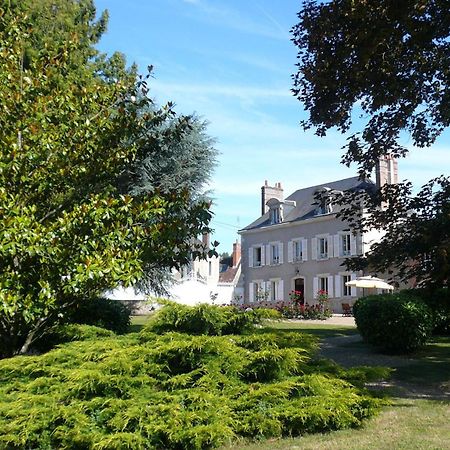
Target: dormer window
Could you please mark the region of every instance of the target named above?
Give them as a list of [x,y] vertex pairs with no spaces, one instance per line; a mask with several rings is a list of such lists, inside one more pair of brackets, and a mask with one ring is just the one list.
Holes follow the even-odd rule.
[[276,224],[281,222],[281,212],[279,206],[278,208],[274,208],[270,210],[270,220],[271,224]]
[[269,207],[269,214],[270,224],[277,224],[282,222],[283,220],[282,214],[283,212],[283,203],[278,200],[279,199],[272,198],[270,199],[269,199],[266,205]]
[[333,209],[332,204],[332,190],[326,186],[315,192],[315,197],[317,201],[317,206],[315,210],[315,215],[322,215],[332,213]]

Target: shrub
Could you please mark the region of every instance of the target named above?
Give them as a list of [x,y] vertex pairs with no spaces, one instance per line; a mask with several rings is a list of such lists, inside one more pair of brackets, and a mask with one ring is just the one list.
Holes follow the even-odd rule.
[[68,313],[65,322],[91,325],[110,330],[118,334],[122,334],[128,331],[131,321],[131,310],[125,305],[118,301],[98,297],[77,302],[73,308]]
[[[375,414],[383,403],[344,380],[346,370],[341,368],[341,379],[328,369],[316,370],[310,360],[313,355],[313,337],[295,333],[276,332],[265,334],[214,336],[169,332],[159,335],[146,330],[140,333],[67,343],[41,356],[11,358],[0,361],[0,448],[22,449],[31,448],[164,449],[203,449],[229,444],[232,439],[242,437],[257,438],[319,432],[360,425],[362,420]],[[288,340],[285,334],[296,334]]]
[[36,342],[33,347],[33,351],[40,353],[48,351],[58,345],[69,342],[76,341],[96,340],[108,337],[110,338],[114,336],[114,333],[110,330],[90,325],[80,324],[67,324],[53,327],[38,340]]
[[433,321],[433,334],[439,334],[450,335],[450,288],[440,288],[435,290],[425,289],[413,289],[402,291],[407,295],[420,298],[431,310]]
[[235,307],[224,307],[205,304],[200,304],[196,306],[188,306],[172,302],[164,301],[164,305],[150,320],[146,327],[148,331],[159,333],[163,333],[173,331],[195,334],[217,335],[230,334],[239,334],[251,331],[256,324],[260,324],[264,318],[270,318],[279,317],[276,312],[263,309],[249,309],[241,310]]
[[365,341],[390,353],[405,353],[413,351],[425,344],[431,333],[433,325],[431,311],[420,299],[401,293],[396,294],[374,295],[361,298],[356,301],[353,307],[353,312],[358,330]]

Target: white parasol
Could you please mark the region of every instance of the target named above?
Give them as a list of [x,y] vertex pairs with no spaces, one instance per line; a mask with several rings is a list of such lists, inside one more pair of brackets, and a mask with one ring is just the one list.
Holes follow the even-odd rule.
[[362,276],[350,281],[346,282],[346,286],[365,288],[374,288],[379,289],[394,290],[394,286],[390,285],[384,280],[376,277],[368,276]]

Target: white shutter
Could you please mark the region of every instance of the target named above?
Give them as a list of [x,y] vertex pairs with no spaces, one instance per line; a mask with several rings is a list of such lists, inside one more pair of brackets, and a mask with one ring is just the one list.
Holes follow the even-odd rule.
[[[356,292],[356,287],[352,286],[351,287],[351,296],[354,297],[357,295]],[[352,273],[351,276],[351,280],[355,280],[357,277],[358,276],[354,273]]]
[[335,284],[334,286],[335,290],[334,295],[335,293],[335,297],[342,297],[341,277],[341,276],[342,275],[336,275],[335,278]]
[[249,264],[248,262],[249,267],[253,267],[254,263],[253,262],[253,249],[254,251],[253,247],[250,247],[249,250],[248,259],[249,257]]
[[271,299],[271,282],[269,281],[267,281],[262,283],[263,285],[263,289],[264,293],[268,293],[267,298],[267,300],[265,296],[263,297],[264,301],[270,301]]
[[288,244],[288,262],[293,262],[293,255],[294,243],[293,241],[289,241]]
[[277,300],[279,300],[283,301],[284,299],[284,284],[283,280],[280,280],[278,284],[278,289]]
[[249,283],[249,302],[253,302],[254,300],[254,285],[253,283]]
[[334,256],[333,249],[333,237],[334,236],[331,235],[327,236],[327,242],[328,250],[327,254],[328,258],[335,256],[338,256],[338,254],[335,254]]
[[328,297],[330,298],[334,298],[333,278],[335,278],[331,275],[327,277],[328,279]]
[[279,248],[279,262],[281,265],[284,261],[283,248],[283,243],[281,242],[278,244]]
[[356,236],[352,235],[354,234],[352,232],[350,235],[350,251],[351,255],[355,255],[357,254],[356,241]]
[[312,238],[311,242],[311,246],[312,254],[311,253],[312,260],[317,260],[317,242],[317,238]]
[[318,286],[318,277],[314,277],[313,280],[313,298],[315,298],[317,297],[317,293],[319,289]]
[[265,247],[264,245],[261,245],[261,266],[264,266],[266,263],[266,259],[265,261],[266,256]]
[[335,257],[339,257],[341,254],[339,246],[340,242],[340,235],[334,235],[334,255]]
[[301,243],[302,247],[302,259],[303,261],[307,261],[308,257],[307,248],[307,241],[306,239],[302,239]]

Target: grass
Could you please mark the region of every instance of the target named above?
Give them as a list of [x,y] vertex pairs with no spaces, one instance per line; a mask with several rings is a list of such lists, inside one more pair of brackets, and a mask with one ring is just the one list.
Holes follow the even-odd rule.
[[303,332],[315,335],[321,339],[348,336],[358,334],[357,329],[353,326],[332,325],[325,322],[323,324],[309,323],[305,321],[301,322],[295,322],[281,321],[279,322],[271,322],[268,327],[287,331],[288,332]]
[[236,450],[313,450],[364,450],[388,448],[399,450],[442,450],[450,448],[450,429],[449,424],[450,404],[446,402],[423,400],[395,399],[392,405],[384,410],[379,416],[367,422],[363,428],[342,430],[326,434],[315,434],[297,438],[278,440],[265,441],[247,445],[243,444],[225,448]]
[[450,336],[442,337],[435,338],[422,349],[415,353],[412,357],[411,364],[400,367],[396,370],[394,377],[399,380],[417,384],[441,384],[446,383],[450,387]]
[[129,330],[130,334],[131,333],[139,332],[144,327],[148,320],[150,316],[151,315],[141,315],[137,316],[132,316],[131,319],[131,324]]

